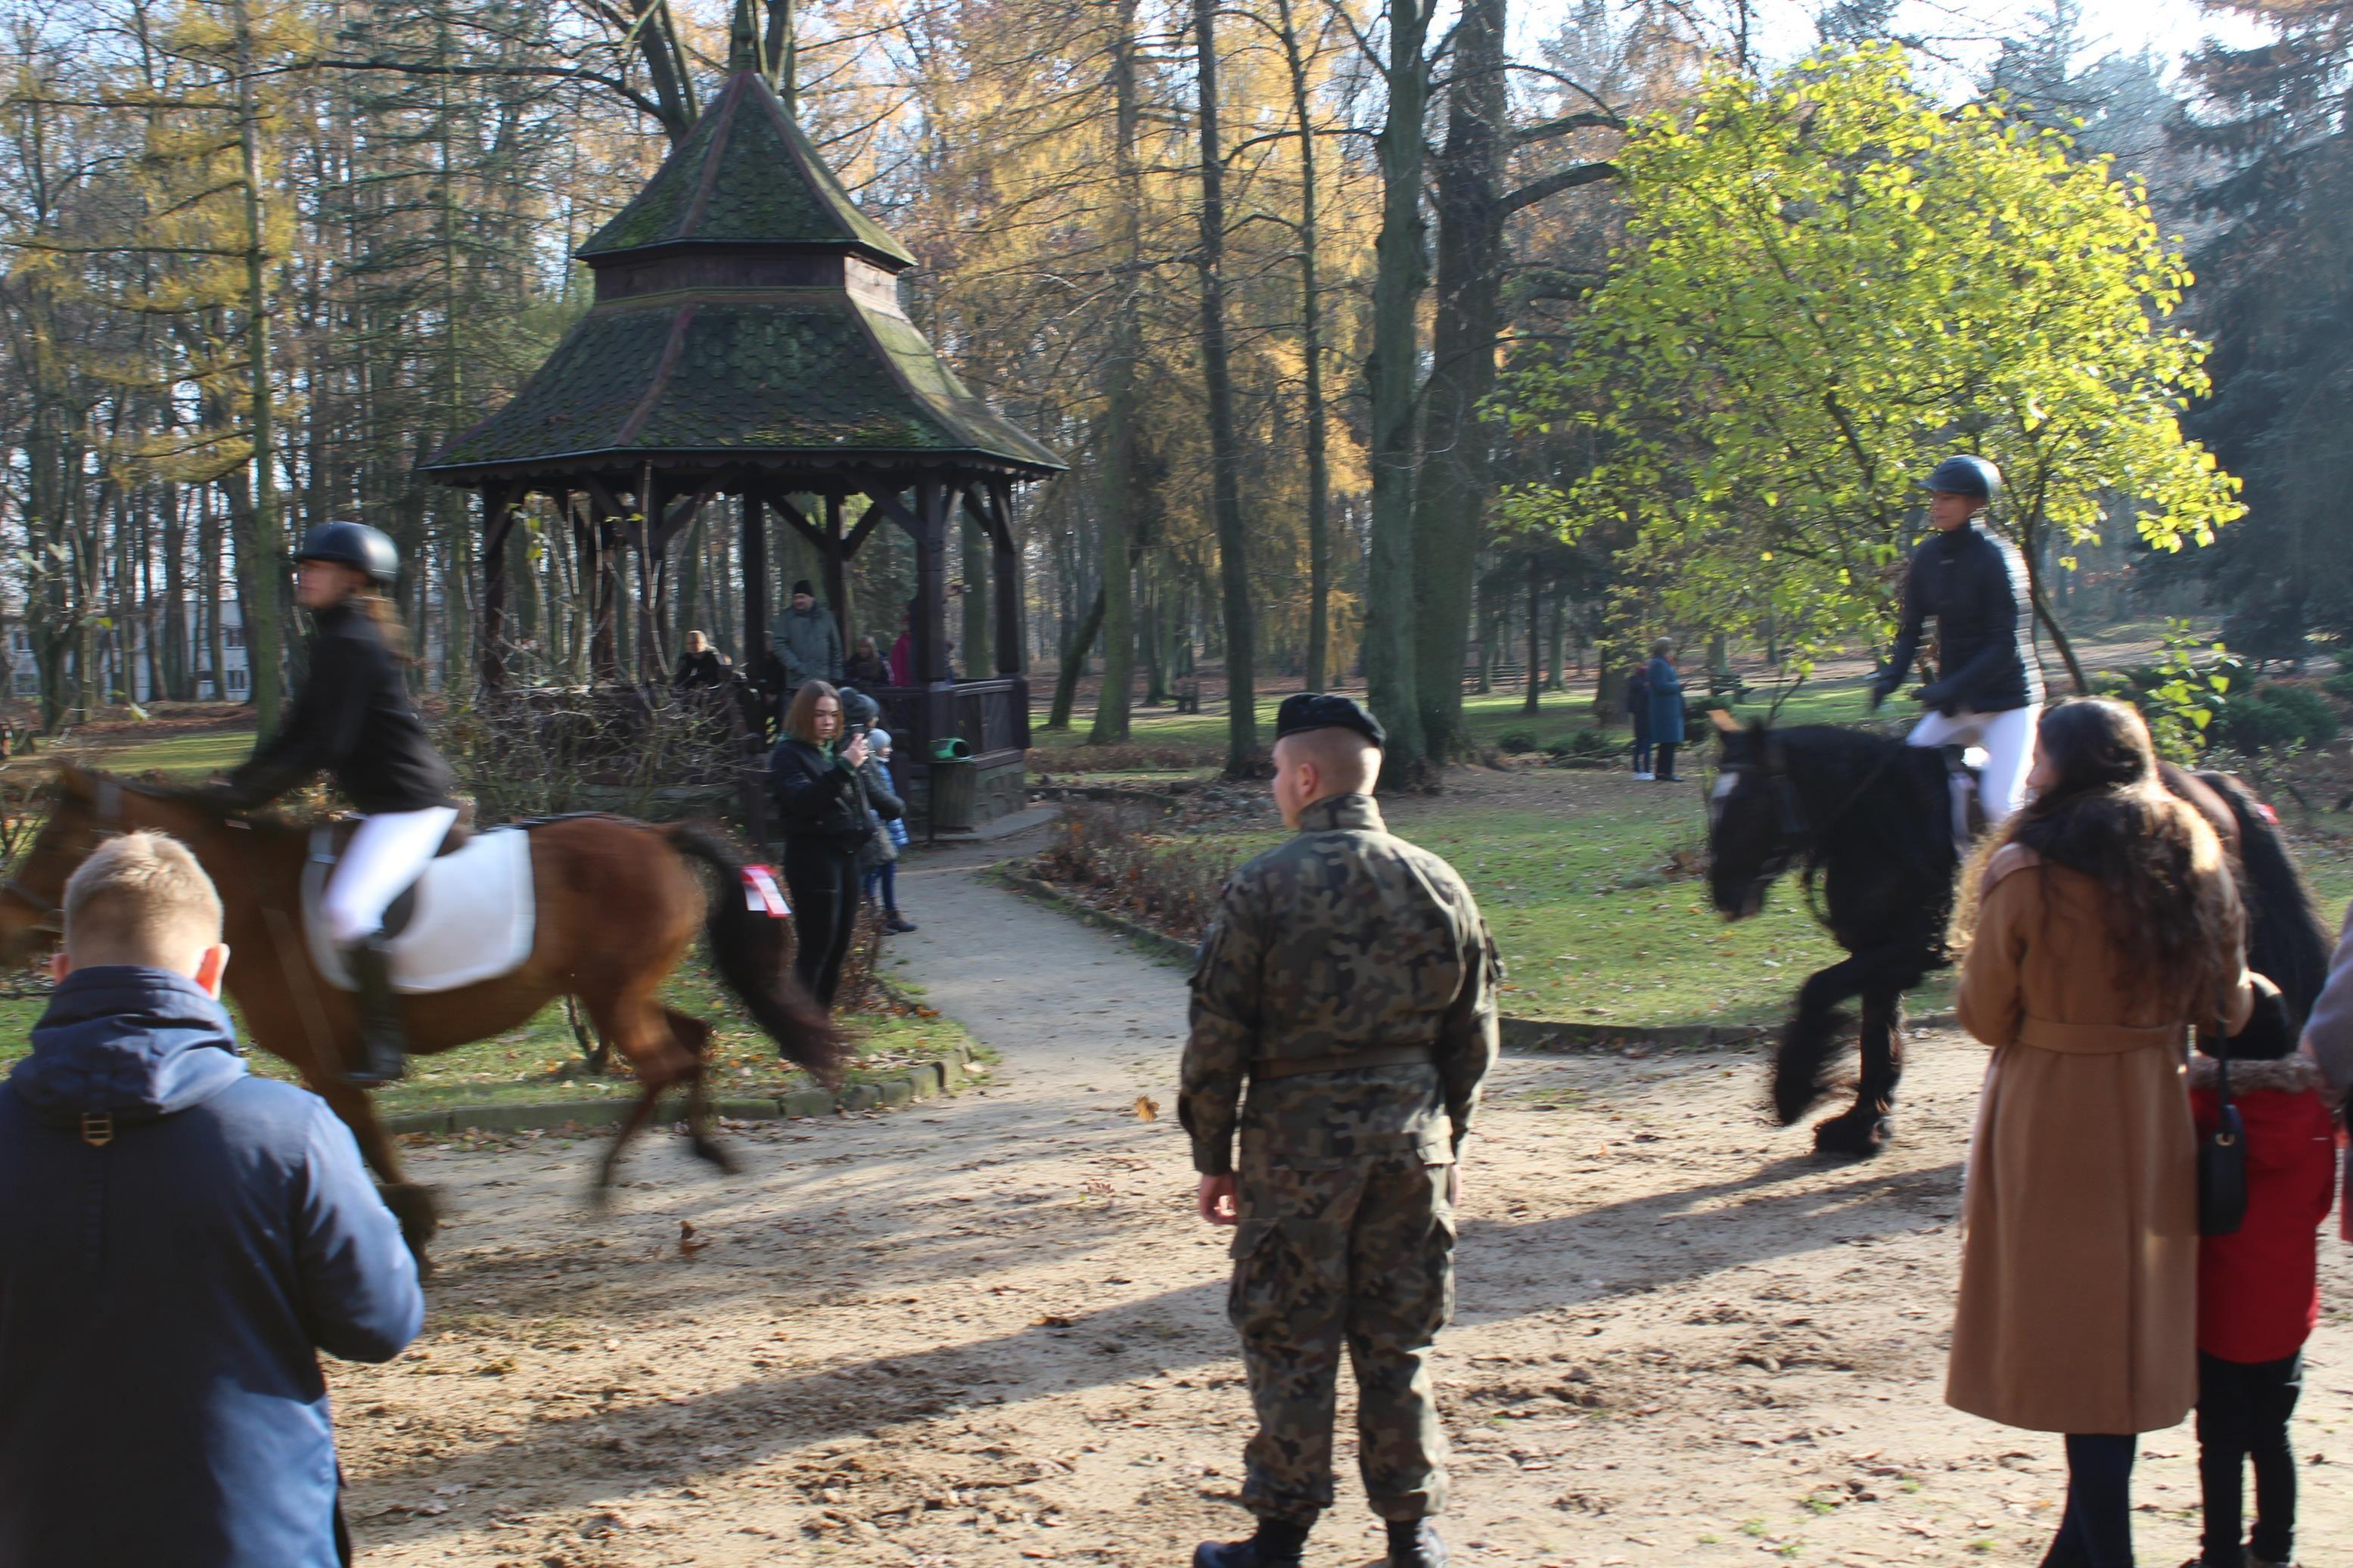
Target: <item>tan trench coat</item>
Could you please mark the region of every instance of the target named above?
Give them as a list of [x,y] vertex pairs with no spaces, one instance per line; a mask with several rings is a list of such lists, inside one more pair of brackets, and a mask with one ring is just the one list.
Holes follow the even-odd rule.
[[[2096,881],[2010,846],[1990,865],[1957,1001],[1962,1026],[1995,1050],[1986,1076],[1965,1184],[1963,1262],[1946,1394],[1953,1407],[2019,1428],[2062,1433],[2138,1434],[2177,1425],[2196,1401],[2196,1206],[2194,1133],[2183,1078],[2189,1020],[2121,979]],[[2242,995],[2230,1024],[2242,1024],[2249,999]]]

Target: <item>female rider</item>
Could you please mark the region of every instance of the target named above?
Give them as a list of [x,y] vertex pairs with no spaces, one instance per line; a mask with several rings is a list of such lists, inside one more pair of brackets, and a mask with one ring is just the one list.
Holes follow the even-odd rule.
[[458,818],[451,771],[429,742],[403,679],[400,624],[383,591],[397,574],[397,551],[385,533],[358,522],[330,521],[310,531],[298,555],[296,601],[313,615],[308,676],[279,732],[212,793],[222,805],[236,812],[255,810],[323,771],[329,773],[364,818],[336,866],[323,895],[321,913],[355,982],[362,1027],[362,1063],[343,1075],[349,1082],[370,1084],[396,1080],[404,1070],[405,1041],[380,928],[385,910],[425,870]]
[[1909,678],[1926,617],[1936,618],[1938,678],[1915,694],[1930,710],[1906,737],[1910,746],[1931,748],[1955,744],[1981,744],[1987,754],[1979,792],[1989,822],[1997,826],[2019,808],[2024,795],[2042,696],[2041,680],[2025,646],[2031,625],[2026,574],[2016,549],[1973,523],[2000,493],[2000,472],[1982,458],[1962,454],[1941,460],[1926,479],[1932,534],[1915,552],[1908,566],[1900,630],[1889,660],[1872,682],[1873,709]]

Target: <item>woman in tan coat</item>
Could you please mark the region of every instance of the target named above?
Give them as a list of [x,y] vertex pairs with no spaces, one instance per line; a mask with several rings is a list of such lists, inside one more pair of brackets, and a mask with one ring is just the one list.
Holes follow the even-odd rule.
[[2131,1554],[2128,1485],[2137,1434],[2176,1426],[2194,1405],[2197,1235],[2194,1133],[2181,1071],[2191,1027],[2243,1025],[2253,1001],[2243,961],[2243,917],[2223,849],[2207,821],[2161,787],[2146,727],[2131,707],[2095,699],[2057,705],[2042,714],[2031,802],[1992,842],[1959,923],[1968,942],[1957,1004],[1962,1025],[1992,1047],[1966,1181],[1964,1255],[1946,1397],[1953,1406],[2015,1427],[2066,1434],[2070,1484],[2066,1511],[2045,1568],[2129,1568]]

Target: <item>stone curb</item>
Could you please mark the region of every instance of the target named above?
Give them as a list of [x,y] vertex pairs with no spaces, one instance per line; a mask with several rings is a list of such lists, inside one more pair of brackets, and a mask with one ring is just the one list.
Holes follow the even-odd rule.
[[[715,1117],[738,1120],[785,1120],[893,1108],[959,1090],[967,1081],[968,1057],[961,1051],[919,1064],[905,1075],[848,1085],[838,1094],[817,1087],[770,1098],[715,1100],[712,1105]],[[612,1127],[623,1119],[634,1100],[617,1099],[607,1101],[559,1102],[496,1106],[463,1106],[383,1117],[385,1129],[392,1133],[544,1130],[576,1125],[585,1128]],[[667,1098],[656,1112],[656,1123],[671,1125],[684,1118],[682,1099]]]
[[1067,804],[1074,801],[1112,804],[1134,803],[1154,805],[1168,811],[1178,809],[1183,804],[1181,796],[1176,794],[1122,785],[1060,785],[1031,784],[1026,791],[1032,799]]
[[[1773,1025],[1623,1025],[1507,1017],[1499,1019],[1501,1044],[1509,1050],[1538,1052],[1647,1046],[1668,1049],[1707,1049],[1763,1042],[1776,1031]],[[1012,869],[1016,862],[1008,861],[984,869],[984,877],[1024,897],[1129,940],[1155,956],[1191,963],[1196,947],[1127,918],[1097,909],[1050,883]],[[1947,1027],[1957,1021],[1948,1010],[1906,1018],[1908,1028]]]

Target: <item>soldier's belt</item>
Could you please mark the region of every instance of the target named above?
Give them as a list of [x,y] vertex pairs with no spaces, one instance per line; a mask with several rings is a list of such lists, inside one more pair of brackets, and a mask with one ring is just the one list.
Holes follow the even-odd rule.
[[1433,1064],[1438,1058],[1435,1045],[1419,1044],[1295,1059],[1262,1059],[1252,1062],[1250,1069],[1252,1079],[1272,1079],[1309,1074],[1416,1064]]

